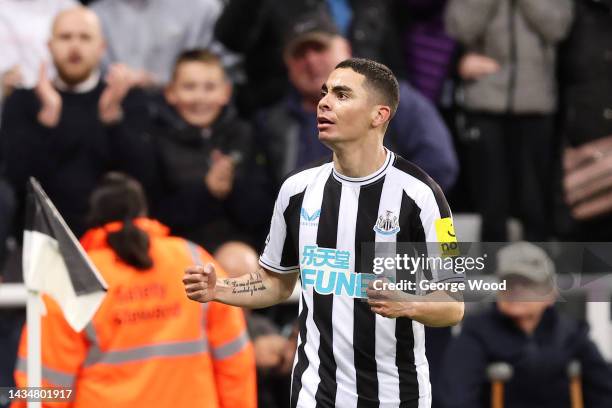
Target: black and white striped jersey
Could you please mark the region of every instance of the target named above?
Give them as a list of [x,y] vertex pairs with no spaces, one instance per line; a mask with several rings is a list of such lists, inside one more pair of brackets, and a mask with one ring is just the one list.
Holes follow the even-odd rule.
[[[380,169],[367,177],[350,178],[336,172],[331,161],[291,176],[283,183],[276,202],[269,235],[260,260],[261,266],[276,273],[300,273],[301,293],[299,312],[300,331],[292,378],[291,407],[431,407],[431,391],[423,325],[407,318],[390,319],[374,314],[362,297],[368,281],[357,278],[372,273],[373,256],[362,256],[363,244],[385,242],[441,242],[435,229],[444,220],[452,222],[449,207],[438,185],[419,168],[388,150],[386,160]],[[433,280],[451,280],[462,277],[436,275]]]

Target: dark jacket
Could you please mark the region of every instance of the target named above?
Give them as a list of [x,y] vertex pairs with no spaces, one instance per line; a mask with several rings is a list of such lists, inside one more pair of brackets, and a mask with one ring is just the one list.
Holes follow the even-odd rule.
[[395,0],[393,13],[398,21],[397,26],[404,28],[401,34],[404,53],[406,70],[409,82],[426,97],[436,104],[443,102],[444,92],[444,86],[451,73],[451,69],[456,55],[456,42],[447,34],[444,23],[444,12],[448,0]]
[[[155,126],[152,131],[154,155],[151,176],[147,182],[153,215],[172,228],[173,233],[195,241],[212,251],[220,244],[231,239],[245,240],[255,246],[261,245],[270,219],[273,201],[271,184],[256,152],[251,126],[237,117],[233,109],[226,109],[210,128],[204,129],[192,127],[179,118],[169,106],[163,106],[158,115]],[[219,200],[210,193],[204,181],[211,164],[211,152],[215,149],[233,157],[236,163],[236,171],[232,191],[225,199]]]
[[[421,167],[446,191],[452,187],[458,174],[458,162],[450,135],[443,121],[431,103],[404,81],[400,81],[400,103],[397,111],[388,128],[384,141],[385,146]],[[298,163],[304,162],[299,158],[300,138],[309,138],[313,149],[321,144],[318,140],[315,112],[305,112],[301,106],[298,93],[294,91],[281,102],[270,108],[261,110],[257,115],[258,135],[261,144],[266,150],[271,174],[277,185],[289,173],[299,167]],[[331,155],[331,151],[324,148],[322,154]],[[309,115],[312,120],[306,120]]]
[[489,310],[466,318],[460,335],[452,341],[446,353],[442,371],[443,378],[439,394],[444,408],[485,408],[490,406],[490,387],[486,374],[487,365],[494,362],[507,362],[514,368],[513,378],[505,385],[505,408],[570,408],[567,368],[571,360],[579,360],[582,366],[582,381],[586,408],[603,408],[612,406],[612,371],[588,336],[588,329],[585,323],[579,322],[562,315],[554,308],[547,309],[533,335],[529,336],[517,328],[511,320],[501,314],[493,304]]
[[6,253],[6,241],[9,235],[15,209],[15,201],[13,189],[1,176],[0,178],[0,276],[2,275]]
[[561,80],[564,114],[564,131],[571,144],[578,145],[603,137],[612,136],[612,0],[578,0],[576,4],[575,20],[569,37],[560,49]]
[[158,146],[157,150],[161,174],[171,188],[179,188],[189,184],[196,180],[200,181],[204,179],[210,167],[210,156],[212,151],[216,149],[225,154],[235,157],[237,164],[237,174],[241,176],[252,159],[254,148],[254,142],[251,127],[248,123],[238,118],[233,109],[226,109],[210,128],[202,129],[191,126],[184,122],[166,107],[163,116],[158,117],[157,126],[153,131],[153,135]]
[[[98,117],[98,101],[105,87],[101,80],[93,90],[83,93],[60,92],[62,100],[61,119],[55,128],[43,127],[37,120],[40,104],[33,90],[17,90],[6,100],[0,132],[0,152],[5,162],[4,174],[15,190],[22,211],[23,207],[26,183],[30,175],[37,178],[74,233],[78,236],[86,230],[84,218],[88,210],[88,198],[103,174],[112,170],[121,170],[139,178],[140,164],[147,158],[141,149],[148,117],[147,102],[144,94],[136,90],[130,91],[123,103],[124,119],[116,125],[108,126],[101,123]],[[16,230],[21,231],[23,217],[18,216]]]
[[[289,29],[302,15],[318,12],[329,13],[327,0],[230,0],[217,22],[215,29],[215,37],[230,50],[244,54],[245,60],[245,68],[248,79],[246,86],[238,89],[238,100],[241,110],[250,113],[279,101],[285,94],[289,86],[282,52],[284,40]],[[397,73],[403,72],[403,68],[398,37],[388,15],[387,2],[374,0],[348,0],[353,15],[346,38],[350,41],[355,56],[373,59],[385,63]]]

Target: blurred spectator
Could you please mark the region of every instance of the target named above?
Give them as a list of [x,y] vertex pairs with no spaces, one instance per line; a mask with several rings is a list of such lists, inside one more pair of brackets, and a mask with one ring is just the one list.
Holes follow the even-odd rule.
[[[12,372],[15,364],[16,352],[16,346],[18,342],[19,329],[23,321],[23,314],[21,310],[0,308],[0,349],[3,353],[0,353],[0,387],[7,387],[14,386],[14,382],[12,378]],[[12,190],[9,185],[0,176],[0,286],[5,280],[5,275],[6,241],[9,232],[14,210],[14,199]],[[4,401],[0,401],[0,407],[5,407]]]
[[[321,92],[321,87],[327,77],[338,63],[351,57],[351,48],[347,41],[339,34],[331,21],[318,15],[310,15],[303,21],[298,21],[288,36],[285,51],[285,60],[293,89],[280,103],[257,113],[257,121],[262,145],[266,147],[274,180],[278,185],[286,174],[315,160],[331,155],[331,151],[318,140],[316,111]],[[397,112],[388,129],[385,138],[385,146],[420,166],[446,190],[454,184],[458,169],[457,161],[449,133],[433,105],[405,82],[400,80],[400,102]]]
[[575,321],[559,313],[554,306],[556,294],[554,264],[541,248],[526,242],[518,242],[502,249],[498,254],[498,279],[507,281],[507,291],[498,292],[498,302],[487,311],[466,318],[460,335],[452,341],[446,353],[443,371],[443,382],[437,394],[442,397],[444,408],[491,407],[489,391],[491,387],[487,378],[487,369],[490,363],[508,363],[513,369],[513,376],[505,384],[505,408],[551,408],[566,407],[570,406],[568,367],[571,361],[578,360],[582,367],[582,382],[585,408],[602,408],[612,406],[612,371],[588,336],[586,323]]
[[138,173],[141,161],[139,155],[142,134],[137,130],[146,122],[146,104],[141,93],[129,92],[131,80],[124,66],[112,66],[104,80],[98,67],[104,51],[104,43],[96,14],[81,6],[60,12],[54,22],[49,46],[58,75],[53,79],[48,78],[44,63],[40,68],[38,82],[34,90],[15,90],[4,105],[4,117],[0,131],[0,140],[6,176],[14,188],[22,208],[27,178],[33,176],[38,179],[72,230],[79,236],[84,230],[84,216],[87,210],[87,198],[102,174],[114,168],[121,168]]
[[165,92],[167,104],[160,107],[153,131],[155,156],[150,164],[156,167],[148,184],[152,197],[154,215],[171,227],[174,233],[192,240],[213,250],[222,243],[229,240],[245,240],[258,247],[263,241],[270,217],[273,200],[263,165],[256,164],[257,154],[250,125],[239,119],[230,103],[232,86],[218,57],[206,50],[184,51],[177,60],[172,80]]
[[[254,346],[257,369],[258,389],[258,406],[269,408],[279,408],[284,407],[289,399],[290,375],[296,349],[297,333],[289,339],[281,334],[281,330],[272,319],[249,309],[244,309],[247,321],[248,330]],[[238,242],[228,242],[220,247],[215,253],[215,259],[224,269],[230,278],[236,277],[258,270],[258,254],[248,245]]]
[[589,241],[612,241],[612,195],[610,191],[612,182],[612,1],[580,0],[576,2],[576,15],[571,34],[561,50],[562,94],[564,98],[563,113],[564,134],[569,145],[565,152],[565,196],[574,217],[579,223],[573,228],[571,239]]
[[[168,236],[168,229],[153,219],[147,218],[146,199],[141,187],[136,181],[118,173],[111,173],[104,178],[99,188],[92,193],[90,220],[95,227],[87,232],[82,240],[82,245],[108,285],[108,292],[100,308],[83,332],[75,333],[65,320],[56,302],[46,297],[47,315],[42,318],[42,347],[43,383],[47,386],[64,386],[76,390],[71,407],[125,407],[144,406],[167,407],[204,407],[243,408],[256,407],[256,387],[253,349],[246,332],[244,317],[240,309],[218,303],[205,307],[186,298],[181,281],[183,270],[191,264],[213,262],[211,255],[203,249],[181,238]],[[26,333],[25,329],[20,346],[16,374],[17,384],[26,386]]]
[[384,63],[398,73],[404,72],[397,31],[389,15],[389,5],[387,1],[369,0],[230,0],[220,17],[215,28],[215,35],[228,49],[243,54],[247,81],[246,86],[237,89],[238,104],[242,114],[250,115],[256,110],[278,102],[284,95],[288,87],[287,73],[283,61],[283,46],[285,34],[305,15],[320,14],[329,16],[339,28],[340,34],[346,37],[352,45],[355,56],[372,59]]
[[6,242],[11,229],[11,224],[15,210],[15,200],[13,191],[10,185],[4,179],[0,177],[0,283],[2,280],[2,275],[6,254]]
[[446,33],[443,16],[448,0],[396,0],[396,13],[405,16],[402,26],[406,27],[402,34],[407,78],[414,87],[436,105],[440,104],[445,82],[449,74],[455,56],[456,42]]
[[[6,98],[15,88],[33,88],[36,84],[41,63],[50,60],[47,43],[52,22],[58,12],[78,4],[73,0],[0,0],[0,47],[0,77],[1,81],[0,96],[0,101]],[[47,65],[48,75],[53,75],[54,71],[53,66]]]
[[461,105],[465,110],[467,122],[463,136],[466,142],[468,175],[477,209],[482,216],[482,241],[503,241],[507,239],[506,222],[513,211],[523,223],[525,240],[542,241],[549,237],[551,225],[549,225],[551,206],[554,152],[557,146],[554,137],[554,115],[557,103],[556,78],[556,45],[567,36],[572,20],[572,0],[450,0],[446,15],[446,26],[449,33],[465,47],[466,52],[459,63],[459,74],[463,80]]
[[[222,9],[222,0],[98,0],[91,3],[91,7],[101,20],[108,47],[107,63],[123,63],[129,66],[136,74],[138,85],[145,86],[164,85],[170,80],[173,64],[180,53],[185,50],[195,48],[211,48],[219,55],[225,50],[213,38],[214,25]],[[224,63],[231,64],[233,60],[229,54],[225,53]]]

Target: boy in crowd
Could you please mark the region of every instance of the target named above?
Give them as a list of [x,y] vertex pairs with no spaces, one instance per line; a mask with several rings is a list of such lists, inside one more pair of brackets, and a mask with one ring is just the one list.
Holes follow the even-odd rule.
[[239,119],[231,105],[232,86],[218,56],[206,50],[191,50],[182,53],[177,59],[171,81],[165,91],[165,104],[158,110],[153,131],[154,161],[155,168],[149,174],[153,177],[146,183],[154,200],[153,208],[156,216],[172,227],[175,233],[186,237],[213,250],[220,244],[229,240],[243,240],[249,242],[259,242],[259,230],[264,231],[270,216],[268,212],[271,206],[265,178],[255,162],[255,153],[251,128],[249,124]]

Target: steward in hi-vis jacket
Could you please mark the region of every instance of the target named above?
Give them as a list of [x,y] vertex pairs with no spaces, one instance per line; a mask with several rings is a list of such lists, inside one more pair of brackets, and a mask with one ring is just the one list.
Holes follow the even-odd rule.
[[[42,367],[43,386],[63,386],[73,390],[74,400],[63,406],[95,408],[100,407],[166,407],[255,408],[257,400],[254,353],[246,331],[245,320],[241,309],[219,303],[204,305],[188,300],[180,280],[184,269],[192,264],[214,262],[208,252],[184,239],[168,236],[168,228],[151,219],[141,217],[123,222],[112,222],[88,231],[82,239],[82,244],[108,284],[108,294],[93,319],[82,333],[74,332],[64,318],[56,302],[45,296],[47,315],[42,318]],[[135,242],[135,235],[144,233],[148,239],[149,268],[139,268],[129,264],[111,246],[121,234]],[[18,386],[26,386],[27,342],[24,328],[15,375]],[[63,405],[51,402],[52,408]]]

